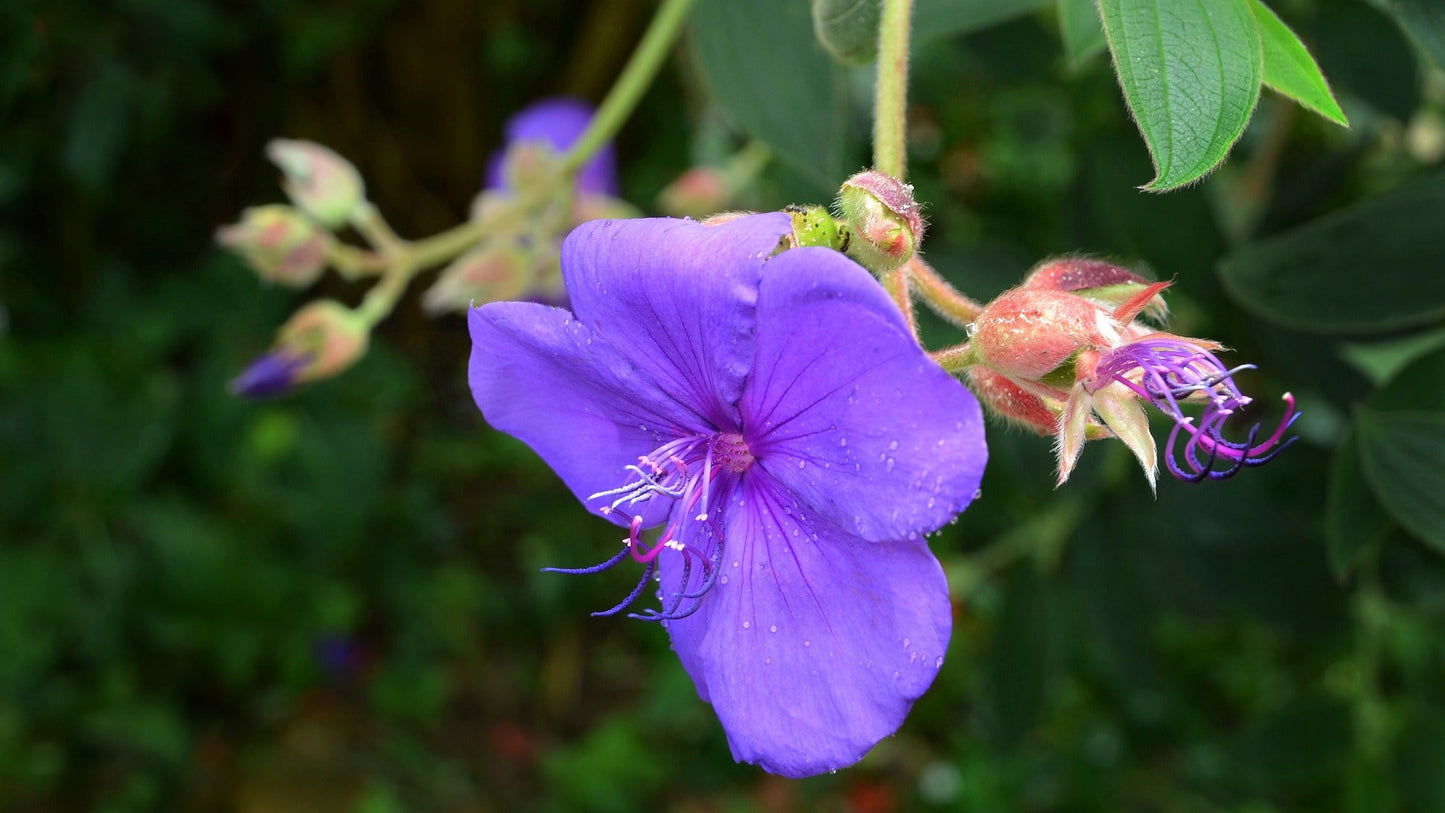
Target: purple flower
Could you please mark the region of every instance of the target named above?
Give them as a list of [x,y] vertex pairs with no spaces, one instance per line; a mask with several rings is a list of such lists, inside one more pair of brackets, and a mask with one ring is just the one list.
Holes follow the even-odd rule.
[[[505,130],[505,148],[494,153],[489,162],[486,183],[486,189],[506,190],[510,188],[506,170],[507,150],[515,145],[543,142],[560,154],[571,147],[584,132],[594,114],[593,107],[579,100],[562,96],[539,101],[518,112],[507,122]],[[599,151],[578,173],[577,190],[583,193],[616,196],[618,188],[613,147],[609,144]]]
[[299,375],[309,362],[309,358],[292,356],[274,351],[261,355],[230,382],[230,389],[234,394],[255,399],[267,398],[288,392],[300,383]]
[[[714,706],[736,758],[797,778],[851,765],[896,728],[942,666],[952,624],[945,578],[922,536],[952,519],[974,499],[986,460],[980,409],[971,395],[925,355],[879,284],[861,266],[822,247],[777,251],[791,224],[786,214],[769,212],[713,226],[668,219],[589,222],[574,231],[563,246],[562,269],[574,312],[527,303],[494,303],[472,310],[470,381],[477,404],[492,425],[525,441],[552,466],[587,508],[628,530],[620,552],[602,564],[569,572],[595,572],[631,559],[643,565],[638,587],[605,616],[628,608],[656,581],[660,606],[633,615],[661,621],[701,697]],[[641,530],[658,526],[662,535],[648,542]]]

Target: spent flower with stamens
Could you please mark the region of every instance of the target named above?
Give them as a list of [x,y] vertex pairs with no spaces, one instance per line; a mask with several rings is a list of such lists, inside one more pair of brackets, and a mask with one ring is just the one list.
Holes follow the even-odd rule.
[[829,248],[779,249],[793,226],[784,212],[732,218],[715,226],[669,219],[591,222],[576,229],[564,243],[561,266],[573,311],[520,302],[494,303],[472,310],[470,382],[477,404],[492,426],[521,438],[549,463],[587,508],[626,530],[619,551],[599,565],[562,571],[593,574],[630,560],[643,566],[636,588],[602,616],[629,610],[652,586],[660,606],[631,614],[662,623],[702,699],[713,704],[736,758],[786,776],[808,776],[852,764],[897,727],[942,666],[951,628],[946,580],[922,536],[954,518],[975,497],[986,458],[979,407],[972,396],[925,355],[884,290],[864,269]]
[[[1225,423],[1250,403],[1233,378],[1252,364],[1228,369],[1215,354],[1223,348],[1216,342],[1173,335],[1137,321],[1142,314],[1160,320],[1167,312],[1161,295],[1170,283],[1150,282],[1122,268],[1094,260],[1067,258],[1040,265],[1019,287],[1004,292],[986,307],[971,327],[971,348],[977,363],[967,374],[976,392],[993,413],[1058,440],[1059,485],[1067,480],[1087,439],[1112,436],[1122,440],[1135,455],[1153,487],[1157,477],[1157,452],[1143,404],[1152,406],[1175,422],[1166,442],[1165,465],[1174,477],[1190,482],[1231,477],[1244,468],[1265,464],[1295,440],[1285,436],[1298,415],[1292,395],[1285,394],[1286,412],[1275,428],[1267,433],[1257,424],[1246,431],[1244,441],[1226,439]],[[1190,415],[1192,405],[1199,406],[1200,415]]]

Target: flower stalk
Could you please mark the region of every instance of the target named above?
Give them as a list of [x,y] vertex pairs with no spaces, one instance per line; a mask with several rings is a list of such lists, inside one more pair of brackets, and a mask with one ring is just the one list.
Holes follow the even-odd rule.
[[912,0],[884,0],[880,25],[877,73],[875,89],[874,148],[874,169],[901,180],[906,176],[906,129],[908,66]]

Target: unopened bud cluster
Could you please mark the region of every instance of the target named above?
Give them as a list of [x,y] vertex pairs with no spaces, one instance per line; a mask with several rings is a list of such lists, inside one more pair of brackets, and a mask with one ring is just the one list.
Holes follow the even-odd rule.
[[[970,327],[968,380],[981,401],[996,415],[1058,440],[1059,484],[1068,479],[1086,439],[1117,437],[1135,454],[1153,486],[1158,460],[1143,404],[1149,404],[1175,421],[1164,456],[1170,473],[1182,480],[1225,479],[1248,467],[1262,465],[1295,439],[1284,437],[1297,416],[1292,397],[1286,394],[1287,412],[1276,427],[1265,436],[1259,424],[1247,429],[1244,441],[1226,439],[1224,423],[1251,402],[1234,382],[1234,376],[1251,365],[1227,369],[1214,353],[1223,349],[1217,342],[1174,335],[1137,320],[1143,315],[1161,321],[1167,313],[1162,294],[1170,283],[1151,282],[1121,267],[1095,260],[1068,258],[1042,264],[1019,286],[1003,293],[986,306]],[[1187,415],[1184,406],[1198,404],[1198,416]]]

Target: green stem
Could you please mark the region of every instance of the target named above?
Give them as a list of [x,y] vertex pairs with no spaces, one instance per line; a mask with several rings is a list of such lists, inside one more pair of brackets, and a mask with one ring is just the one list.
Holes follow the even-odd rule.
[[421,271],[451,259],[475,245],[499,224],[489,222],[469,221],[443,232],[415,242],[407,242],[399,238],[387,255],[391,264],[382,272],[380,280],[369,290],[356,312],[359,318],[369,327],[373,327],[392,312],[413,277]]
[[918,339],[918,328],[909,285],[909,276],[903,266],[886,272],[881,275],[881,281],[886,290],[904,316],[907,326],[914,337]]
[[562,158],[563,171],[574,175],[620,128],[642,97],[662,64],[688,15],[695,0],[663,0],[662,4],[630,59],[585,131]]
[[884,0],[880,23],[875,100],[874,141],[874,168],[901,181],[906,175],[906,119],[909,42],[912,0]]
[[921,301],[937,314],[955,326],[965,328],[976,319],[984,307],[956,289],[925,261],[915,255],[907,264],[913,289]]
[[929,353],[930,357],[946,371],[950,373],[959,373],[976,364],[978,360],[970,342],[965,342],[958,345]]

